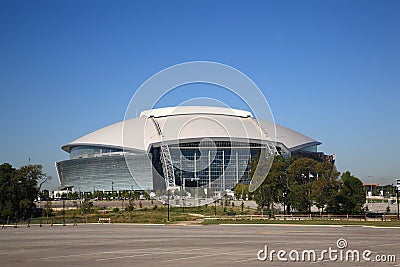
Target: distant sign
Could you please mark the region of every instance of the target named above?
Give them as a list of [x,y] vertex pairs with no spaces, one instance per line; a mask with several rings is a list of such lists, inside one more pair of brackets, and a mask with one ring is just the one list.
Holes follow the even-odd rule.
[[397,191],[400,191],[400,179],[396,179],[396,183]]

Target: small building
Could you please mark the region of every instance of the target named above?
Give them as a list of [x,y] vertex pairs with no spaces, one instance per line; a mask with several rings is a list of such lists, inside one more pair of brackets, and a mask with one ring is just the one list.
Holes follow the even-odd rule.
[[75,186],[61,186],[63,187],[59,187],[57,190],[53,191],[49,191],[49,197],[53,199],[60,199],[64,196],[66,196],[70,193],[71,193],[75,192],[74,187]]

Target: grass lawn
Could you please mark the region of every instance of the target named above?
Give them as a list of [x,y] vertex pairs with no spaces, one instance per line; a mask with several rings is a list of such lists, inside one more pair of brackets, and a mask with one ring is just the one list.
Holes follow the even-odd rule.
[[[241,215],[242,211],[241,206],[229,206],[225,207],[218,204],[217,206],[212,205],[199,207],[170,207],[170,220],[168,221],[168,206],[135,208],[131,211],[115,209],[108,209],[106,210],[94,208],[89,214],[82,214],[79,208],[65,211],[65,224],[84,223],[97,223],[99,218],[111,218],[111,223],[154,223],[158,224],[187,222],[188,223],[202,223],[203,225],[214,224],[284,224],[307,225],[344,225],[353,226],[357,225],[368,226],[393,227],[400,227],[400,221],[394,220],[380,221],[382,220],[368,221],[362,219],[354,220],[338,219],[334,220],[317,218],[310,219],[304,218],[300,220],[295,220],[271,219],[246,216],[242,218],[233,214]],[[63,224],[64,222],[62,211],[55,211],[53,216],[49,217],[35,218],[30,220],[30,224]],[[244,208],[243,215],[254,215],[255,210]],[[218,219],[208,219],[214,217]]]
[[278,224],[283,225],[281,224],[292,225],[332,225],[355,226],[369,226],[390,227],[400,227],[400,221],[378,221],[342,220],[323,220],[319,219],[305,220],[256,220],[235,220],[231,219],[229,220],[207,220],[202,223],[206,225],[209,224]]

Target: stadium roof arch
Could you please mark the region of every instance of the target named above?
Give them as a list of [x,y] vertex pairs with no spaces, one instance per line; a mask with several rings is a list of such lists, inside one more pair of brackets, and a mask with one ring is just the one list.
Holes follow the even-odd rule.
[[[104,146],[128,150],[134,153],[146,153],[153,147],[162,142],[173,143],[185,140],[185,142],[192,140],[194,141],[209,138],[216,140],[228,137],[232,140],[263,140],[273,142],[283,147],[289,152],[291,152],[313,146],[319,146],[321,143],[298,132],[271,122],[254,118],[250,112],[241,110],[227,108],[203,106],[178,106],[142,111],[139,117],[128,119],[105,127],[83,136],[63,146],[63,150],[70,153],[72,148],[79,146]],[[151,121],[152,118],[156,118],[162,131],[162,136],[157,133],[157,129]]]

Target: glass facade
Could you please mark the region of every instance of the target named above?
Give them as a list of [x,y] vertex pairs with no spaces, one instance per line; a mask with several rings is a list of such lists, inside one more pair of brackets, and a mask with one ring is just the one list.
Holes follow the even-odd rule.
[[153,180],[151,158],[151,154],[138,154],[110,155],[105,155],[97,157],[80,158],[57,162],[56,165],[60,180],[62,186],[74,186],[75,191],[89,192],[96,190],[106,191],[117,190],[153,190]]
[[[159,147],[153,147],[150,153],[138,154],[130,154],[114,148],[87,146],[78,146],[71,150],[71,159],[56,163],[57,169],[62,186],[74,186],[76,191],[85,191],[102,190],[106,191],[117,190],[164,190],[166,185],[163,176]],[[250,183],[249,171],[249,163],[252,156],[260,153],[261,145],[256,143],[225,141],[215,141],[208,139],[200,142],[183,142],[169,146],[174,170],[176,185],[183,189],[203,187],[211,191],[222,191],[226,189],[233,189],[238,182]]]
[[317,145],[313,145],[311,146],[310,146],[300,149],[299,152],[312,153],[317,153]]
[[123,152],[123,150],[121,149],[107,147],[93,146],[76,146],[71,149],[70,155],[70,159],[85,158],[90,157],[94,157],[94,156],[103,154],[119,152]]
[[210,140],[205,142],[198,142],[182,143],[169,146],[174,168],[176,184],[182,188],[186,189],[192,187],[201,187],[216,191],[222,191],[226,189],[233,189],[238,182],[250,183],[249,172],[249,162],[252,156],[260,153],[261,144],[251,143],[224,141],[214,141]]

